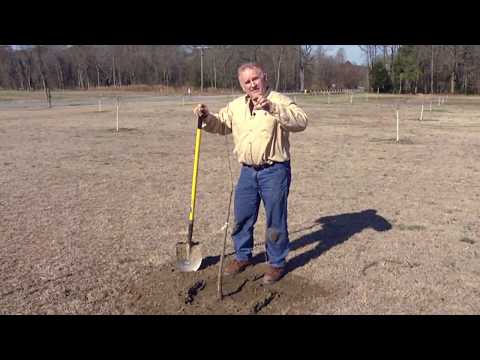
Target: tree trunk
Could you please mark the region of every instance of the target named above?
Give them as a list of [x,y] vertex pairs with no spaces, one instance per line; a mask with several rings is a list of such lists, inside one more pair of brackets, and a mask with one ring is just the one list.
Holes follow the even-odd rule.
[[392,79],[394,79],[394,68],[395,50],[395,45],[391,45],[391,49],[390,68],[389,67],[390,77]]
[[[368,44],[367,46],[367,82],[369,89],[371,85],[370,80],[371,82],[371,74],[373,67],[373,61],[370,49]],[[331,86],[330,84],[329,87]]]
[[279,59],[278,65],[276,73],[276,80],[275,87],[275,91],[278,91],[280,83],[280,81],[281,59]]
[[56,72],[57,78],[58,89],[61,89],[61,81],[60,68],[57,63],[55,67],[56,68]]
[[305,72],[304,65],[304,61],[302,52],[301,45],[299,45],[298,50],[299,70],[299,79],[300,85],[299,87],[301,92],[305,91],[304,90]]
[[300,91],[303,92],[304,92],[305,86],[305,79],[304,68],[302,64],[302,66],[299,74],[300,80]]
[[287,65],[285,68],[283,82],[284,83],[283,88],[284,93],[287,89],[287,84],[289,73],[289,69]]
[[46,80],[43,73],[42,74],[42,82],[44,89],[44,90],[49,107],[49,108],[53,107],[51,105],[51,96],[50,89],[47,84]]
[[370,69],[367,63],[366,79],[366,82],[367,92],[370,92]]
[[26,68],[26,75],[27,87],[27,91],[32,91],[33,86],[32,85],[31,68],[29,64]]
[[455,93],[455,71],[452,71],[451,76],[451,84],[450,93],[453,94]]
[[390,49],[391,50],[390,57],[388,71],[391,81],[392,89],[392,93],[395,93],[396,89],[396,76],[394,63],[395,57],[395,46],[391,44]]
[[276,91],[278,91],[280,84],[280,75],[281,65],[283,53],[283,48],[281,48],[277,63],[276,75],[275,90]]
[[61,87],[61,89],[64,90],[65,88],[65,82],[63,72],[63,70],[60,65],[59,67],[60,77],[61,83],[60,81]]
[[419,76],[419,71],[417,71],[416,76],[415,85],[414,92],[416,95],[418,90]]
[[96,64],[97,76],[97,88],[101,87],[100,86],[100,77],[99,68],[98,64]]
[[432,45],[431,48],[431,66],[430,71],[431,75],[430,80],[430,94],[432,94],[433,96],[434,90],[434,45]]
[[213,61],[213,69],[214,81],[213,86],[216,90],[217,86],[217,78],[216,65],[215,56],[214,54]]
[[37,47],[38,67],[40,74],[46,97],[47,100],[49,105],[49,108],[51,108],[51,97],[49,85],[47,81],[45,67],[44,69],[44,65],[40,47]]
[[130,85],[134,85],[135,83],[135,73],[134,71],[130,71]]
[[117,66],[117,78],[118,78],[117,82],[119,87],[123,86],[122,85],[122,74],[121,70],[119,66]]
[[200,48],[200,53],[201,65],[200,63],[201,67],[201,88],[200,93],[203,94],[203,48]]
[[457,64],[458,60],[457,61],[458,50],[457,45],[453,45],[452,54],[453,60],[453,64],[451,72],[450,81],[450,93],[453,94],[455,93],[456,77]]
[[112,72],[113,82],[113,86],[116,87],[116,75],[115,60],[115,56],[113,56],[112,59]]

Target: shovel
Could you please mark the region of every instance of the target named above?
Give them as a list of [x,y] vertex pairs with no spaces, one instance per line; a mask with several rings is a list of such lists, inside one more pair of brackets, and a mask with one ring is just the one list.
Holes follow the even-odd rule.
[[201,136],[202,121],[199,117],[196,132],[194,156],[194,161],[191,196],[191,203],[189,215],[188,233],[186,242],[180,242],[176,244],[176,264],[178,269],[183,272],[189,272],[196,271],[200,268],[202,260],[202,254],[200,245],[192,241],[195,208],[196,192],[197,179],[198,171],[199,155]]

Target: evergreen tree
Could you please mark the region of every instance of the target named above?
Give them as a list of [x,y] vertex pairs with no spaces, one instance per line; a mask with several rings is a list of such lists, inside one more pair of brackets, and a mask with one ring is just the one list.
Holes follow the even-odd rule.
[[383,93],[392,91],[392,82],[390,78],[389,74],[383,62],[382,61],[378,61],[373,64],[372,69],[370,75],[370,84],[374,90],[379,89],[379,91]]
[[394,78],[393,80],[395,91],[402,93],[406,91],[413,92],[420,75],[420,70],[417,62],[417,58],[416,49],[414,45],[402,45],[399,49],[394,62]]

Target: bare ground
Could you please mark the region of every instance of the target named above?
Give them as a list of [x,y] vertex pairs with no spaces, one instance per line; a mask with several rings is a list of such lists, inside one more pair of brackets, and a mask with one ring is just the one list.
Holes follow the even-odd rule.
[[[307,131],[292,135],[293,177],[289,206],[291,249],[287,274],[277,285],[262,286],[264,215],[262,211],[256,230],[255,265],[237,277],[224,278],[224,300],[217,300],[217,277],[231,184],[227,161],[232,161],[234,183],[240,167],[228,150],[232,149],[231,139],[205,133],[202,140],[194,237],[203,246],[204,260],[201,270],[195,273],[179,273],[173,265],[175,243],[185,240],[190,197],[195,121],[191,112],[194,102],[182,104],[182,97],[159,100],[124,95],[120,110],[120,131],[116,133],[114,102],[105,102],[100,113],[96,101],[79,101],[74,94],[49,110],[36,99],[19,103],[10,99],[0,104],[0,314],[471,314],[480,312],[479,211],[480,97],[450,96],[445,104],[438,105],[436,97],[429,112],[430,98],[424,96],[389,96],[358,98],[350,105],[348,97],[327,98],[295,95],[311,118]],[[227,102],[228,96],[203,99],[214,111]],[[395,107],[400,109],[400,142],[396,142]],[[418,121],[421,104],[425,104],[424,121]],[[233,247],[229,239],[227,261],[232,255]]]

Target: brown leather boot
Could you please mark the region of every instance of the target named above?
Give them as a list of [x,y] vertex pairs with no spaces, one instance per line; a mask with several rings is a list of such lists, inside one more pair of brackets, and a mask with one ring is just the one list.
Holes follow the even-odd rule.
[[240,261],[236,259],[234,259],[225,267],[224,272],[225,275],[234,275],[240,273],[245,270],[245,268],[252,264],[251,263],[250,261]]
[[274,267],[270,265],[269,265],[266,272],[265,273],[263,279],[263,283],[266,284],[271,284],[276,282],[282,278],[285,273],[285,268],[283,267]]

